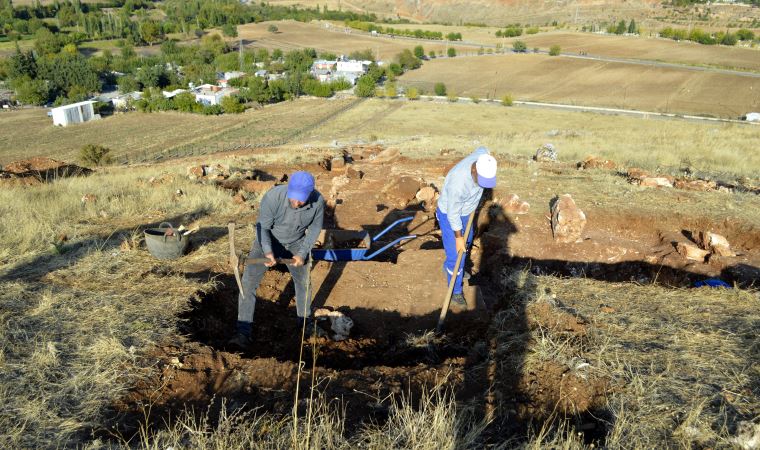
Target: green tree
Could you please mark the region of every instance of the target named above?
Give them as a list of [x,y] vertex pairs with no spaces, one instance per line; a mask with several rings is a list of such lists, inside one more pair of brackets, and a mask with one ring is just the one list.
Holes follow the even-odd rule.
[[221,99],[220,105],[224,113],[229,114],[235,114],[242,113],[245,109],[245,107],[236,96],[227,96]]
[[268,32],[273,33],[273,34],[278,32],[279,30],[277,26],[273,24],[270,24],[267,29]]
[[198,112],[202,109],[202,105],[197,102],[194,95],[189,92],[184,92],[175,96],[173,99],[174,108],[178,111],[183,112]]
[[412,100],[416,100],[420,98],[419,91],[416,89],[418,88],[411,87],[407,88],[405,94],[407,99]]
[[751,41],[755,39],[755,35],[753,31],[745,29],[741,28],[743,29],[739,29],[736,33],[737,38],[742,41]]
[[24,104],[37,105],[43,105],[49,100],[49,90],[45,81],[40,79],[32,79],[27,76],[25,76],[11,81],[11,85],[16,94],[17,100]]
[[358,79],[354,92],[358,97],[372,97],[375,92],[375,81],[372,77],[368,75],[364,75]]
[[451,57],[455,57],[457,53],[456,52],[455,48],[451,47],[449,47],[447,51],[447,56],[451,58]]
[[421,62],[409,49],[405,49],[396,56],[398,63],[403,70],[404,71],[416,69],[421,66]]
[[445,84],[441,82],[439,82],[434,85],[434,91],[437,96],[445,96],[447,91]]
[[425,53],[424,48],[420,45],[418,45],[414,47],[414,56],[418,59],[424,59],[425,55]]
[[436,58],[436,54],[435,50],[430,50],[428,55],[430,59],[432,59]]
[[163,32],[162,28],[160,24],[154,21],[145,21],[140,24],[139,29],[139,33],[142,40],[152,46],[155,43],[160,42],[163,38]]
[[38,56],[51,55],[58,53],[63,46],[62,40],[55,34],[46,28],[40,28],[35,34],[35,50]]
[[527,45],[522,41],[518,40],[513,43],[512,48],[513,46],[513,52],[522,53],[527,52]]
[[550,47],[549,54],[551,56],[559,56],[561,52],[561,47],[558,45],[553,45]]
[[118,88],[119,92],[124,93],[128,93],[142,90],[142,85],[138,82],[134,76],[130,75],[125,75],[118,78],[117,83]]
[[615,34],[621,35],[625,33],[627,29],[626,25],[625,20],[621,20],[618,24],[614,31]]
[[636,24],[634,19],[631,19],[627,31],[630,34],[638,34],[638,28]]
[[238,36],[237,27],[236,25],[229,23],[227,23],[222,26],[222,32],[224,36],[229,37],[236,37]]
[[502,96],[501,102],[503,106],[513,106],[513,99],[511,95],[510,94],[506,94]]

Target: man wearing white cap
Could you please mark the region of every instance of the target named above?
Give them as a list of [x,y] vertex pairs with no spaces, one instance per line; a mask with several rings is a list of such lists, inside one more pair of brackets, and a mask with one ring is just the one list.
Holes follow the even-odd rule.
[[[472,241],[474,234],[474,230],[465,238],[464,234],[469,215],[475,211],[479,204],[484,188],[493,188],[496,184],[497,163],[494,157],[490,155],[487,149],[481,146],[457,164],[446,176],[438,203],[436,214],[441,230],[446,257],[444,267],[448,283],[454,275],[457,257],[459,252],[465,253]],[[462,257],[460,266],[456,271],[456,278],[451,302],[462,308],[467,305],[462,293],[463,271],[466,258]]]

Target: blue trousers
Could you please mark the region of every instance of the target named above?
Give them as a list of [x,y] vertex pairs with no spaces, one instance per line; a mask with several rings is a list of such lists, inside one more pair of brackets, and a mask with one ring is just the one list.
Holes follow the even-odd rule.
[[[447,284],[450,283],[451,278],[454,274],[457,257],[456,245],[454,232],[450,225],[446,214],[437,209],[436,215],[441,231],[446,258],[443,266],[443,270],[446,276]],[[461,294],[463,290],[463,278],[466,253],[460,262],[460,266],[457,271],[456,280],[454,286],[453,294]],[[469,215],[460,217],[462,224],[462,234],[464,233],[469,217]],[[474,235],[474,226],[466,240],[467,249],[471,245]]]

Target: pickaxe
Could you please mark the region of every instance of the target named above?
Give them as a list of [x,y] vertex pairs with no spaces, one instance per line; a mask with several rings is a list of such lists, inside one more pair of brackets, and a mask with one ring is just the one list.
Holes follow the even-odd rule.
[[[230,249],[230,263],[232,266],[237,284],[241,295],[245,298],[245,294],[242,282],[241,275],[240,265],[259,264],[265,264],[271,261],[267,258],[241,258],[241,255],[236,252],[235,247],[234,232],[235,234],[235,222],[228,222],[228,229]],[[295,261],[293,259],[277,258],[276,261],[279,264],[291,264]]]

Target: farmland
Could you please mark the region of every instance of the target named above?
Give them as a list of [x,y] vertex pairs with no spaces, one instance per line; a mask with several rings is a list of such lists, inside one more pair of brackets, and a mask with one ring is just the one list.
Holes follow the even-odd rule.
[[434,82],[444,82],[450,91],[458,95],[498,98],[505,93],[510,93],[520,100],[544,101],[579,105],[602,106],[660,112],[709,115],[734,118],[753,110],[760,104],[760,79],[726,74],[690,71],[686,69],[647,66],[546,56],[538,54],[511,54],[502,56],[486,56],[466,58],[441,59],[429,61],[418,70],[409,72],[399,79],[403,84],[418,86],[431,93]]

